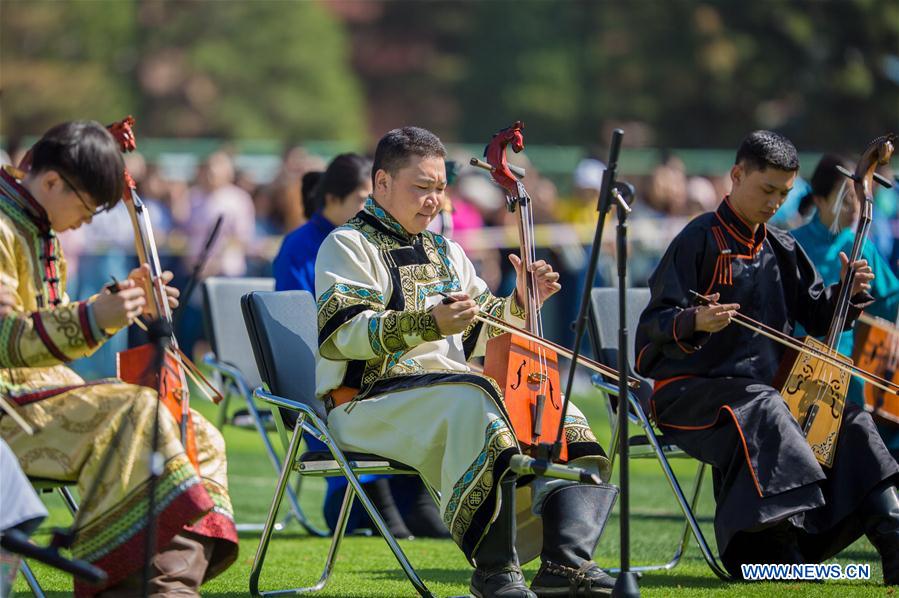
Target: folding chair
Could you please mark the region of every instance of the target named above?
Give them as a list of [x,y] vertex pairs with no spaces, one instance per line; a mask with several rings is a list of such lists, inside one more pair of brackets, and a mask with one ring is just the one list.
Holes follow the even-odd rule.
[[[259,435],[276,474],[281,471],[281,460],[274,448],[268,434],[268,426],[253,397],[252,389],[261,386],[261,382],[245,327],[241,325],[240,297],[252,291],[273,291],[275,282],[273,278],[236,278],[210,277],[203,282],[203,294],[205,322],[213,353],[204,356],[204,362],[220,375],[225,385],[225,398],[218,413],[217,426],[221,429],[227,418],[228,404],[234,391],[243,398],[253,424]],[[288,486],[287,491],[290,510],[284,520],[277,525],[277,529],[283,529],[293,517],[311,535],[323,537],[329,534],[311,523],[299,504],[298,495],[300,488],[298,484],[295,489]],[[238,524],[238,530],[258,530],[262,528],[262,524]]]
[[[640,397],[628,392],[629,420],[641,426],[643,434],[629,437],[617,429],[618,387],[603,380],[601,376],[595,375],[592,383],[603,395],[606,400],[612,434],[611,457],[613,461],[618,452],[617,446],[621,436],[627,437],[630,458],[656,458],[685,517],[685,526],[678,546],[672,558],[665,564],[630,567],[634,571],[669,570],[677,566],[686,548],[691,533],[695,537],[704,558],[711,570],[722,580],[733,579],[718,562],[708,544],[694,515],[707,465],[699,461],[690,499],[686,497],[669,463],[670,458],[690,458],[663,433],[657,434],[646,414],[652,381],[641,378],[647,391]],[[619,317],[618,288],[593,288],[591,296],[590,316],[591,324],[589,328],[594,352],[603,362],[614,367],[617,363]],[[627,327],[632,343],[640,316],[650,300],[650,290],[646,288],[630,288],[626,290]],[[634,363],[635,351],[633,343],[630,348],[630,364]]]
[[[74,516],[78,507],[77,503],[68,487],[75,484],[72,482],[66,482],[41,478],[29,478],[29,481],[37,492],[42,494],[57,491],[60,495],[70,514]],[[26,560],[22,559],[19,569],[29,587],[36,598],[44,598],[45,594],[36,577],[28,565]]]
[[[286,291],[277,293],[252,292],[242,298],[241,304],[246,325],[261,377],[271,392],[258,388],[253,395],[275,406],[296,413],[298,417],[288,447],[268,516],[254,559],[248,588],[253,596],[288,595],[322,590],[329,579],[345,529],[353,499],[357,497],[420,596],[433,596],[413,568],[378,511],[364,491],[357,475],[366,473],[418,475],[414,470],[403,464],[374,455],[344,452],[337,445],[327,426],[323,406],[315,396],[315,356],[318,344],[317,309],[312,295],[305,291]],[[348,484],[323,571],[317,583],[307,587],[269,592],[259,592],[259,579],[274,524],[291,471],[296,471],[301,476],[345,476]],[[321,440],[328,448],[327,452],[306,453],[297,458],[301,438],[304,431]],[[273,409],[276,424],[286,445],[287,433],[279,409]]]

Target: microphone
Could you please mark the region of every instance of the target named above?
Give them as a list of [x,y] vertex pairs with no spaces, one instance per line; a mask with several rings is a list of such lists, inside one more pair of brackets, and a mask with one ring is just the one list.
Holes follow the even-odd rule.
[[587,484],[600,485],[602,481],[599,476],[584,469],[555,463],[542,459],[538,459],[519,454],[511,457],[510,464],[510,469],[520,475],[536,475],[536,476],[570,480]]
[[43,548],[31,543],[26,534],[16,529],[9,529],[0,534],[0,546],[11,552],[17,553],[27,558],[36,560],[58,569],[96,585],[104,583],[108,580],[106,572],[84,561],[73,559],[68,559],[60,555],[58,549],[54,547]]

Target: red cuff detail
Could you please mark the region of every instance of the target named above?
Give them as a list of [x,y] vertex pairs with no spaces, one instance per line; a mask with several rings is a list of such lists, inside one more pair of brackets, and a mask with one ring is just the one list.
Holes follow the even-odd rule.
[[87,301],[83,301],[79,303],[78,310],[78,314],[83,333],[87,342],[89,348],[94,348],[98,343],[93,335],[88,312],[89,306]]

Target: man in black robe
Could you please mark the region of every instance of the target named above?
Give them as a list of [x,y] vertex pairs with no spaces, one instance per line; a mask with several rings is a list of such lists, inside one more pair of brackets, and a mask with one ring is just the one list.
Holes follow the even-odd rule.
[[[839,286],[825,287],[810,260],[791,234],[766,226],[793,185],[800,164],[792,142],[769,131],[756,131],[743,140],[730,174],[734,188],[717,211],[697,217],[674,239],[650,280],[651,298],[638,326],[636,371],[656,381],[649,407],[657,424],[688,454],[713,466],[716,508],[715,525],[717,544],[727,570],[741,579],[741,563],[814,563],[829,559],[865,533],[882,556],[885,584],[899,584],[899,500],[895,489],[899,468],[883,443],[869,414],[853,404],[846,404],[832,467],[821,467],[781,394],[772,384],[784,351],[782,345],[729,321],[738,312],[789,335],[798,321],[812,335],[825,335],[833,315]],[[852,323],[872,297],[866,292],[874,275],[863,259],[852,265],[856,272],[848,322]],[[690,291],[710,295],[716,305],[695,306]],[[844,279],[848,259],[841,253]]]

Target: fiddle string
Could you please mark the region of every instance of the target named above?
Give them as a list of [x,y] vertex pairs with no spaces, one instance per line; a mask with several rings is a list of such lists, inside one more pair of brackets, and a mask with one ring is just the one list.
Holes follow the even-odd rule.
[[[840,304],[838,318],[837,322],[838,326],[834,339],[833,344],[830,348],[834,355],[840,355],[837,349],[840,337],[851,307],[851,287],[848,296],[847,294],[846,300]],[[867,239],[868,226],[863,224],[859,232],[862,236],[859,251],[857,256],[850,256],[850,260],[848,265],[846,281],[847,284],[854,284],[854,278],[857,273],[852,264],[854,260],[860,258],[863,254]],[[828,369],[828,376],[826,382],[829,386],[833,378],[833,369]],[[824,386],[819,389],[819,395],[824,392]],[[835,405],[831,405],[832,410]]]
[[[823,401],[824,395],[831,387],[834,377],[834,367],[829,367],[826,362],[819,359],[818,367],[814,378],[819,381],[817,385],[814,399],[811,405],[816,405]],[[848,316],[849,299],[839,304],[832,323],[834,333],[827,346],[827,351],[832,358],[837,359],[839,354],[836,348],[840,336],[837,331],[842,329],[843,324]],[[812,429],[804,419],[801,423],[806,434]],[[830,406],[831,412],[835,418],[840,415],[834,413],[836,399],[833,399]],[[851,284],[853,280],[853,275],[846,276],[846,282]],[[850,273],[852,268],[850,264]]]
[[[529,265],[533,265],[536,261],[536,243],[532,204],[531,200],[522,186],[524,205],[521,214],[525,221],[524,231],[527,236],[527,249]],[[535,272],[531,271],[526,273],[530,278],[531,295],[528,300],[531,304],[534,321],[534,331],[538,337],[544,337],[543,325],[537,277]],[[538,345],[537,351],[540,374],[540,392],[545,394],[548,381],[548,361],[545,348]]]
[[[858,242],[854,244],[853,250],[848,258],[847,271],[844,281],[848,288],[845,294],[840,292],[840,297],[845,299],[839,303],[837,311],[832,322],[831,332],[828,336],[828,350],[836,360],[839,353],[837,349],[840,338],[851,307],[852,288],[854,284],[857,271],[854,266],[854,262],[862,257],[866,243],[870,222],[863,214],[859,220],[856,232],[856,238]],[[826,367],[823,361],[819,368],[827,373],[819,378],[823,378],[823,384],[818,385],[815,402],[821,401],[824,394],[829,389],[834,377],[834,369]],[[838,232],[839,220],[842,204],[848,189],[848,180],[844,180],[838,198],[833,225],[834,232]],[[834,414],[836,398],[832,399],[831,410]]]

